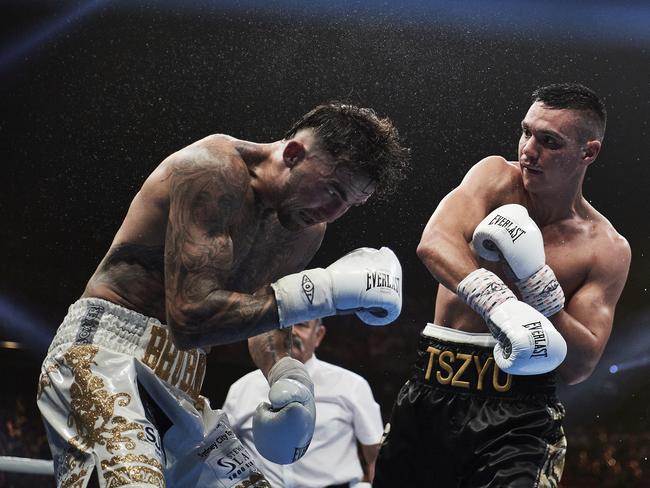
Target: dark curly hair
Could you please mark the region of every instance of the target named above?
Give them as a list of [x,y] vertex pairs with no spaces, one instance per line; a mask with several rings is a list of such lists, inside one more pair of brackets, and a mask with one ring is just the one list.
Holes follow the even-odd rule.
[[595,121],[598,134],[601,139],[604,135],[607,121],[607,114],[605,106],[603,102],[593,90],[579,83],[557,83],[537,88],[531,95],[532,102],[542,102],[546,107],[561,109],[570,109],[583,111],[589,114]]
[[347,166],[354,170],[364,170],[376,183],[376,194],[383,196],[393,193],[401,181],[406,177],[406,173],[410,166],[410,150],[403,145],[398,132],[390,119],[379,117],[374,110],[340,102],[330,102],[316,107],[301,117],[285,135],[285,139],[291,139],[299,130],[308,128],[312,129],[320,146],[336,160],[338,164]]

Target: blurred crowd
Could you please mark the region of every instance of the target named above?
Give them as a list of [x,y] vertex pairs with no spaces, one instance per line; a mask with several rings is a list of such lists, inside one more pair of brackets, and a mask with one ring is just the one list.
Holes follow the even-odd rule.
[[650,426],[647,422],[636,429],[590,427],[579,426],[571,429],[568,434],[568,450],[564,477],[562,483],[563,488],[597,487],[602,488],[635,488],[650,487]]
[[[49,450],[45,433],[35,402],[35,398],[28,398],[22,395],[16,396],[12,394],[13,398],[3,398],[0,404],[0,455],[41,459],[51,459],[51,454]],[[51,476],[30,475],[0,471],[0,488],[47,488],[56,486]]]

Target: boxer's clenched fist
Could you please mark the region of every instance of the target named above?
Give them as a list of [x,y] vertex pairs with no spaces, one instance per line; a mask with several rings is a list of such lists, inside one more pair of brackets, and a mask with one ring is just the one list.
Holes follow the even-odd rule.
[[399,261],[393,252],[387,247],[383,247],[379,250],[371,248],[360,248],[347,254],[325,269],[315,268],[281,278],[271,285],[275,294],[281,327],[285,327],[308,320],[337,314],[354,313],[368,325],[385,325],[395,320],[400,314],[402,302],[402,269]]
[[473,235],[472,243],[477,254],[487,260],[496,261],[503,259],[507,262],[517,279],[515,284],[521,293],[522,300],[547,317],[555,314],[563,308],[565,299],[563,291],[552,270],[545,262],[544,242],[541,231],[529,216],[525,207],[517,204],[508,204],[497,208],[489,214],[476,228]]
[[316,411],[312,382],[302,363],[288,356],[279,360],[269,372],[268,379],[270,385],[269,398],[270,403],[264,402],[258,405],[253,420],[253,437],[256,448],[260,454],[272,462],[280,464],[287,464],[295,462],[304,455],[311,441],[315,426]]
[[457,293],[470,307],[484,318],[492,335],[498,340],[494,350],[494,360],[503,371],[518,375],[542,374],[554,370],[565,359],[567,348],[565,340],[546,317],[526,303],[518,300],[514,294],[498,276],[487,270],[481,268],[471,273],[458,285]]

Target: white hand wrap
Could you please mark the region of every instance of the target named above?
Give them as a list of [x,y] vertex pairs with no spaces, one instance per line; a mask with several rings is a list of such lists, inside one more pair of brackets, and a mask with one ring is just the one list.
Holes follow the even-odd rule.
[[316,415],[313,383],[302,363],[288,356],[279,360],[269,371],[268,380],[271,387],[269,393],[270,404],[265,402],[261,403],[257,408],[253,418],[253,438],[257,451],[267,459],[278,464],[289,464],[295,462],[305,454],[313,436]]
[[492,309],[508,300],[517,300],[516,296],[500,278],[495,274],[483,268],[479,268],[468,275],[460,282],[457,288],[457,294],[476,312],[489,324],[489,317]]
[[548,319],[529,305],[518,300],[509,288],[493,273],[481,268],[470,273],[457,287],[457,294],[475,311],[483,317],[491,333],[498,341],[493,353],[496,364],[504,371],[512,374],[523,375],[541,374],[555,369],[563,360],[566,355],[566,343]]
[[565,297],[562,289],[553,271],[548,265],[544,265],[542,268],[526,279],[514,283],[520,291],[522,301],[530,305],[546,317],[550,317],[564,308]]
[[553,272],[545,263],[545,255],[543,237],[541,231],[529,215],[526,208],[517,204],[506,204],[492,211],[475,229],[472,241],[472,245],[479,256],[486,260],[495,261],[505,260],[517,279],[515,284],[521,293],[522,301],[532,306],[546,317],[553,315],[564,307],[564,293]]

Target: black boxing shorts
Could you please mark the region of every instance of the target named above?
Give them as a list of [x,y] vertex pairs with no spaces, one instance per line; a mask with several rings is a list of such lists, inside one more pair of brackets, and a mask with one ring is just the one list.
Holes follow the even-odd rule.
[[562,427],[564,408],[555,396],[555,374],[516,376],[504,373],[496,366],[492,353],[496,340],[489,334],[474,334],[429,324],[423,330],[412,376],[400,390],[385,432],[376,466],[373,488],[418,487],[482,487],[507,488],[557,487],[563,470],[566,442]]

